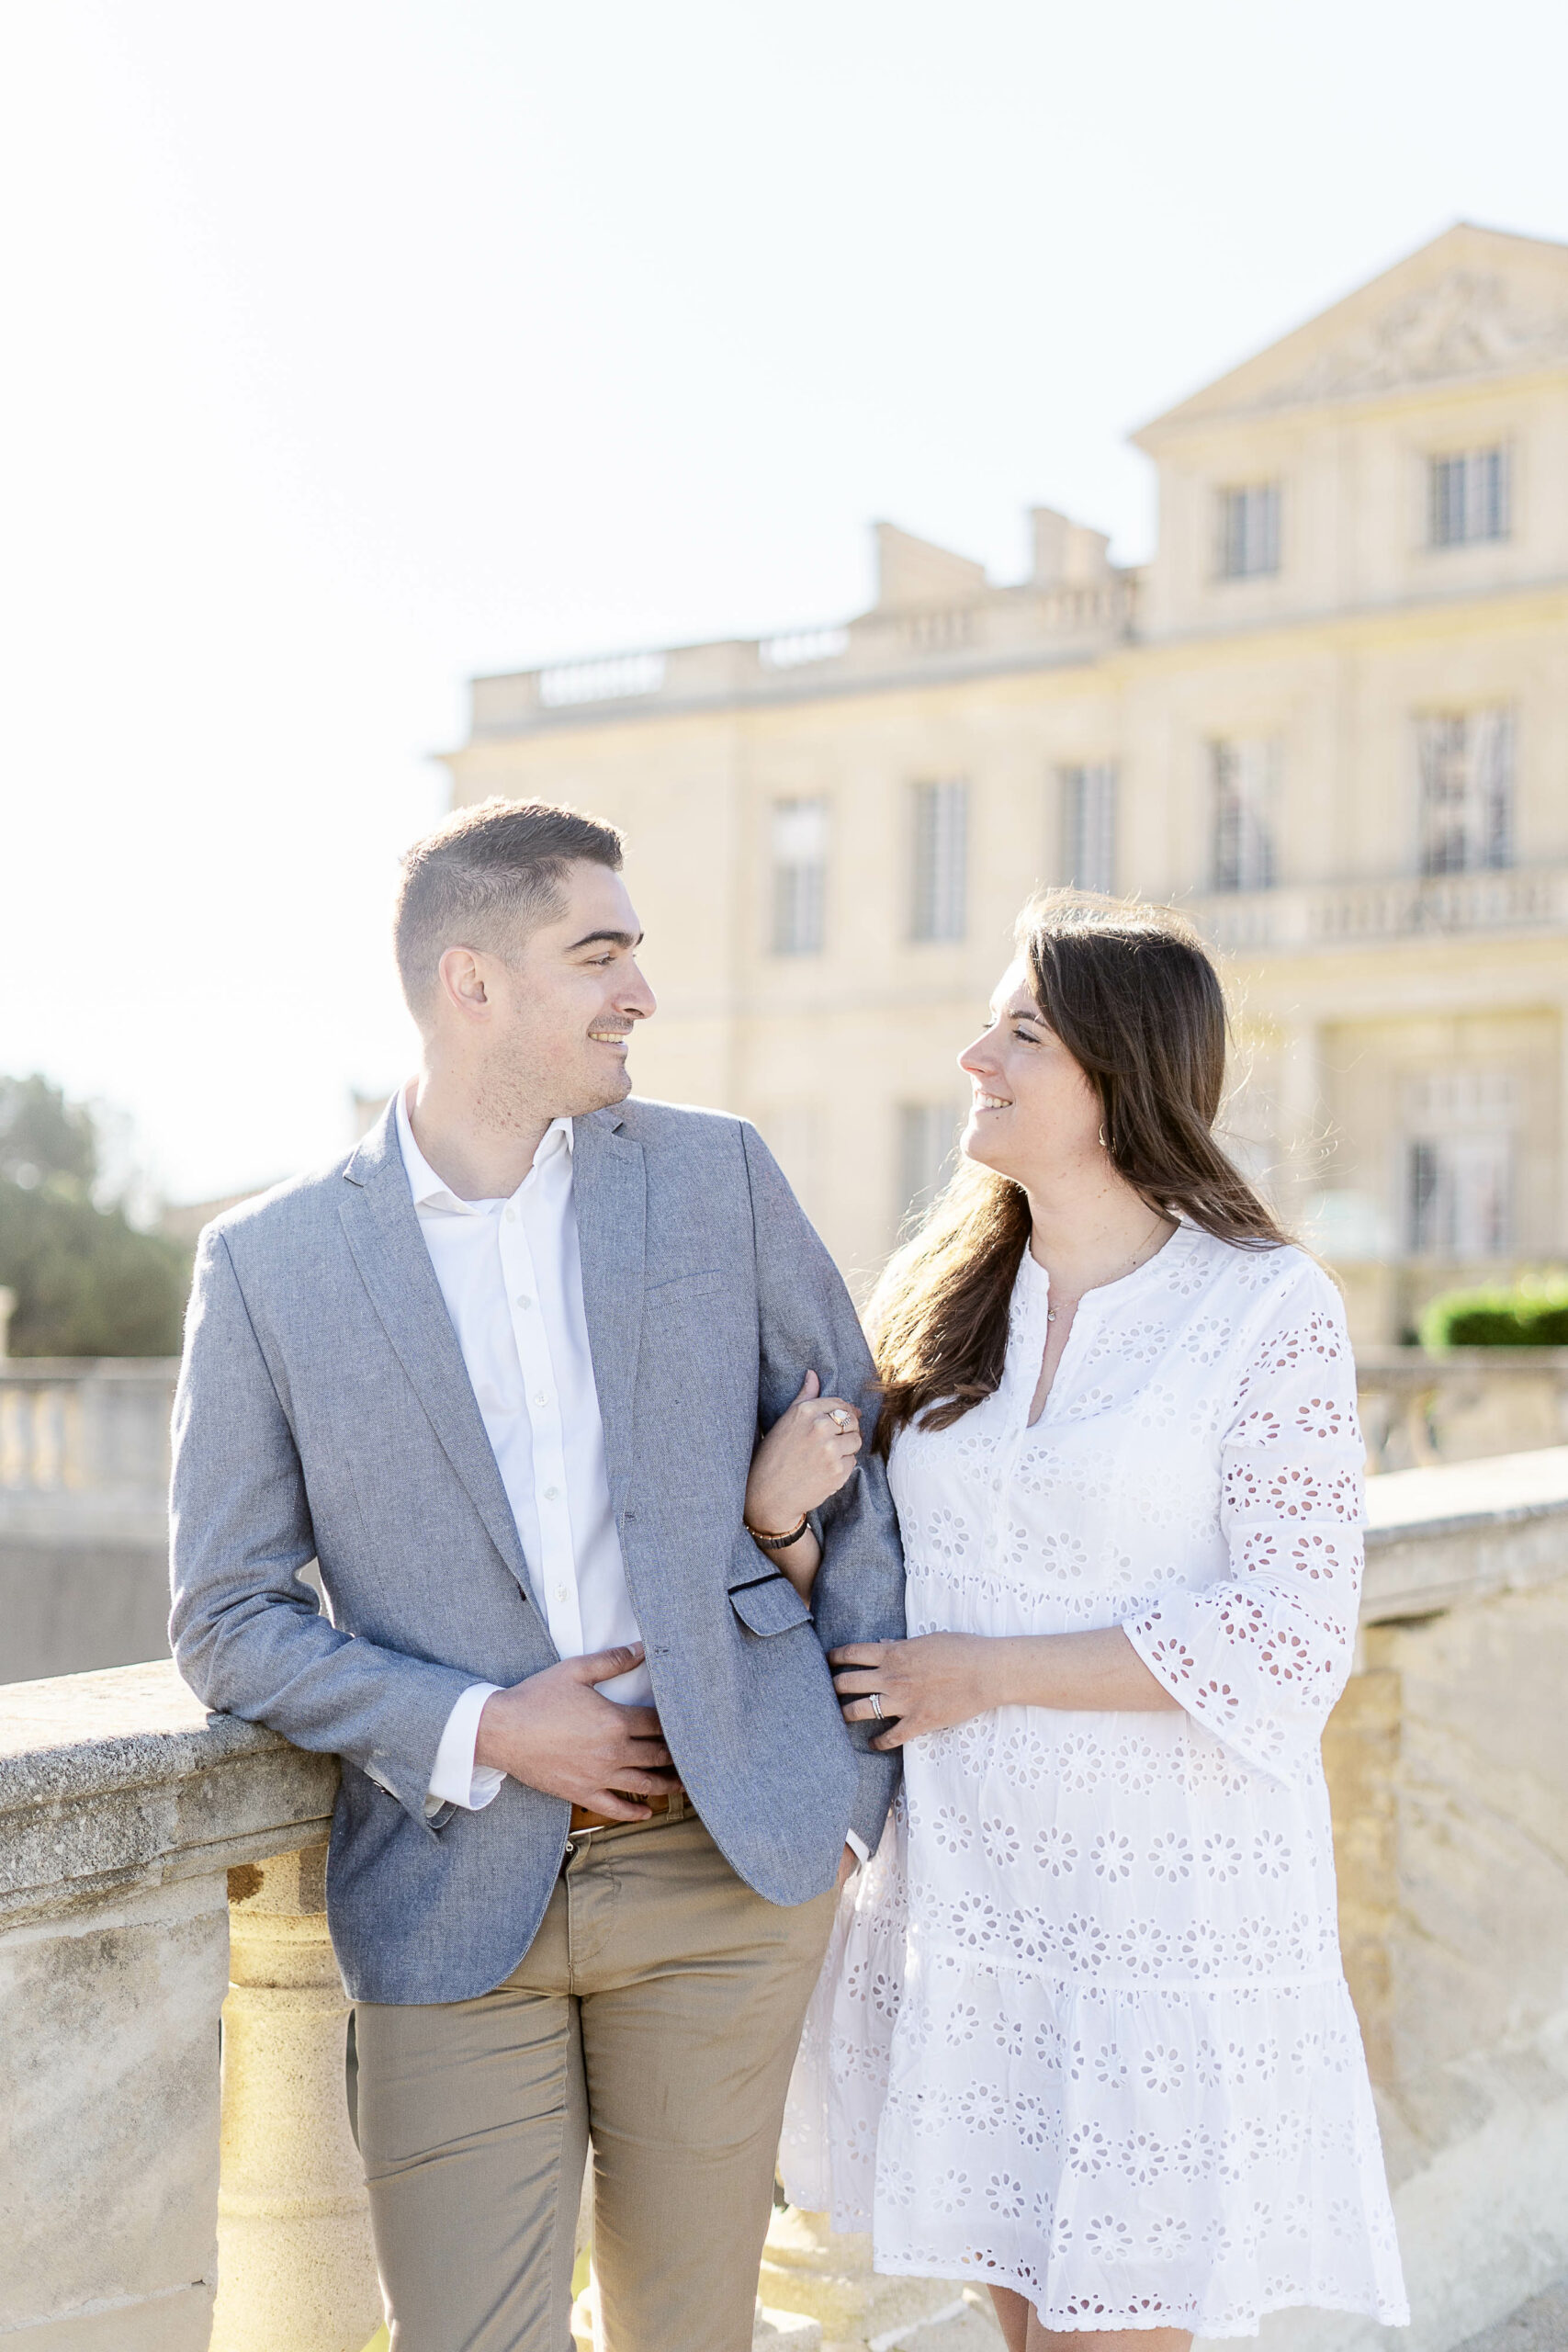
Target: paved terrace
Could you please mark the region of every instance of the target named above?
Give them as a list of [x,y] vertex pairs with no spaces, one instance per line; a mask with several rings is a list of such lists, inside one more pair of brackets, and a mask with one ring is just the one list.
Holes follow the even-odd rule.
[[[337,1768],[256,1728],[203,1713],[166,1662],[9,1686],[0,1717],[0,2109],[8,2127],[0,2199],[0,2338],[38,2352],[362,2352],[380,2319],[366,2211],[344,2105],[345,2010],[325,1933],[322,1864]],[[1568,2264],[1568,1447],[1374,1481],[1366,1600],[1356,1671],[1328,1732],[1347,1961],[1378,2088],[1416,2313],[1408,2337],[1324,2314],[1285,2314],[1264,2329],[1271,2352],[1450,2352],[1548,2289]],[[763,2267],[758,2343],[953,2352],[995,2340],[972,2289],[873,2278],[863,2242],[832,2238],[818,2216],[778,2215]]]

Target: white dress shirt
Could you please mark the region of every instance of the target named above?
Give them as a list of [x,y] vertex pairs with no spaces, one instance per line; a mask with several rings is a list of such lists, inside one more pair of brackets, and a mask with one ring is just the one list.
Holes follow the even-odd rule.
[[[396,1100],[399,1139],[418,1218],[496,1460],[532,1581],[558,1652],[564,1659],[640,1641],[609,1497],[603,1426],[588,1339],[572,1190],[572,1126],[564,1117],[550,1125],[521,1185],[509,1200],[462,1201],[432,1170],[414,1139],[404,1089]],[[439,1744],[427,1802],[432,1812],[445,1802],[477,1810],[492,1800],[505,1775],[473,1762],[479,1713],[496,1686],[480,1682],[458,1698]],[[651,1682],[645,1664],[597,1689],[621,1703],[651,1704]]]

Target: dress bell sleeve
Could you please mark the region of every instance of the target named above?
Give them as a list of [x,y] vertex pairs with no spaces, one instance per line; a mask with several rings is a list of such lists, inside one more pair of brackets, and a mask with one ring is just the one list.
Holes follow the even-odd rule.
[[1315,1769],[1323,1728],[1350,1671],[1361,1581],[1364,1450],[1357,1416],[1354,1361],[1338,1292],[1315,1262],[1299,1256],[1294,1270],[1274,1287],[1268,1310],[1244,1337],[1239,1372],[1221,1420],[1219,1516],[1227,1565],[1208,1585],[1171,1589],[1123,1629],[1146,1665],[1181,1706],[1250,1763],[1290,1781]]

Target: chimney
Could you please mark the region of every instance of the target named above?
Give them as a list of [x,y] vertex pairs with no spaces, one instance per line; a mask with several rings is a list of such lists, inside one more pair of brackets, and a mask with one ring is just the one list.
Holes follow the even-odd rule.
[[1108,558],[1109,536],[1076,523],[1054,510],[1039,507],[1031,510],[1033,548],[1032,584],[1043,589],[1091,584],[1105,579],[1111,570]]
[[973,604],[987,586],[984,565],[907,533],[889,523],[878,522],[875,526],[878,584],[875,610],[897,611],[935,606]]

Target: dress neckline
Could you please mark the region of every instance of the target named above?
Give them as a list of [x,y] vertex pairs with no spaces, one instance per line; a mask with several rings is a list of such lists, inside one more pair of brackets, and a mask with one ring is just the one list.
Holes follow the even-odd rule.
[[[1201,1238],[1201,1230],[1190,1219],[1180,1218],[1172,1235],[1148,1258],[1124,1274],[1087,1290],[1079,1299],[1075,1321],[1092,1306],[1097,1314],[1109,1304],[1119,1304],[1158,1268],[1168,1270],[1185,1261]],[[1050,1276],[1025,1245],[1014,1290],[1014,1306],[1021,1320],[1044,1320],[1050,1302]]]

